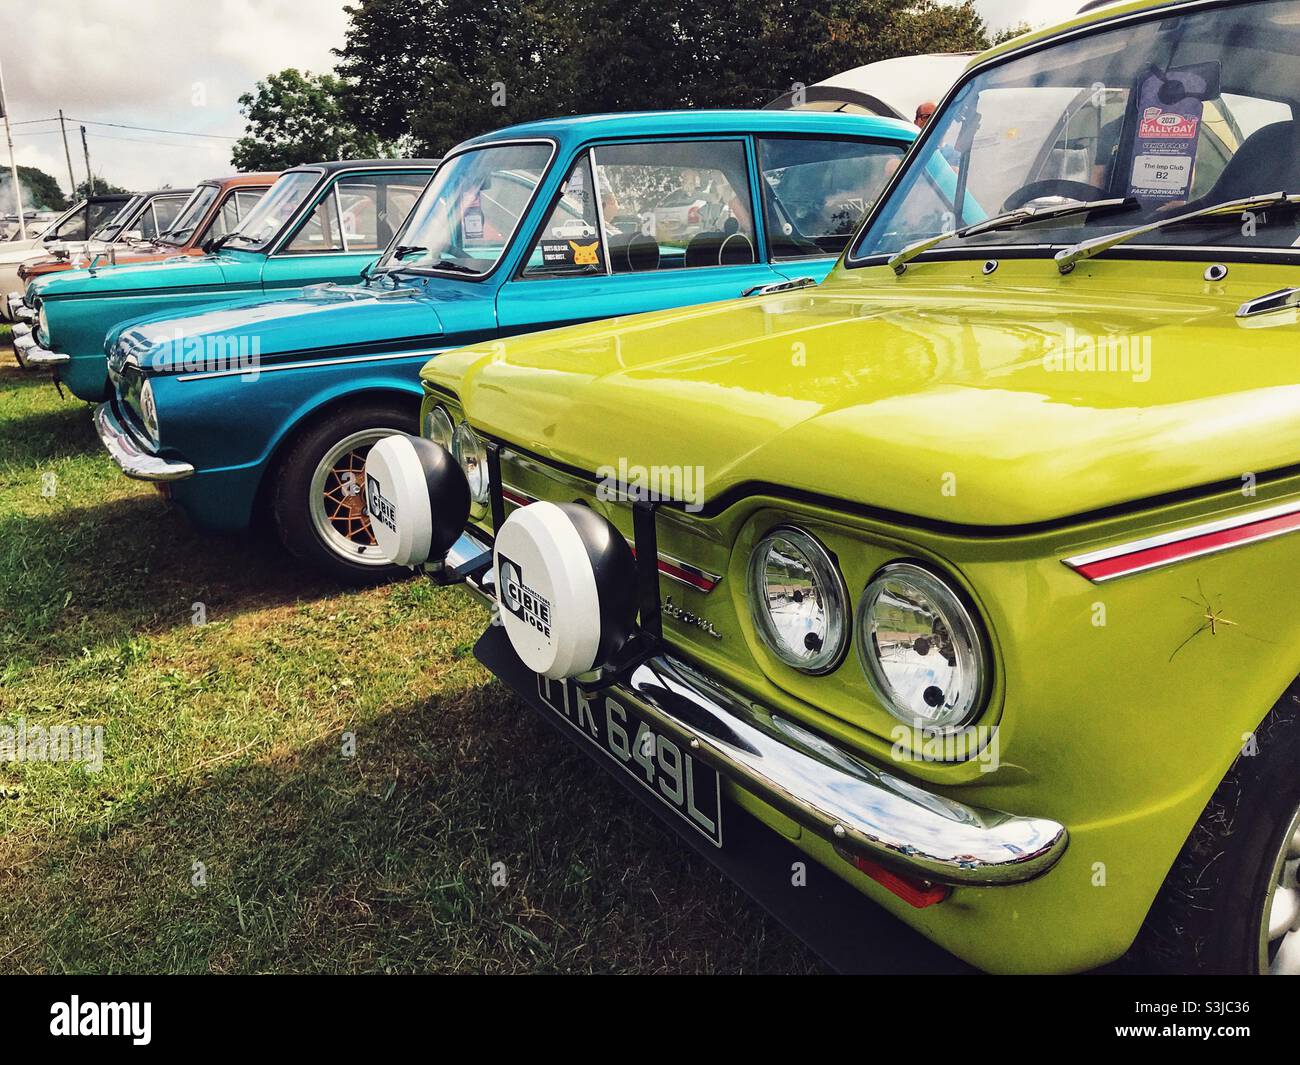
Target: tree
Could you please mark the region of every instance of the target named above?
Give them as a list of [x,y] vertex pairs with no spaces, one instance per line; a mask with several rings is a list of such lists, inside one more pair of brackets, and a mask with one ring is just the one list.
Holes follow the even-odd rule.
[[350,22],[336,71],[342,83],[341,105],[352,125],[392,139],[409,133],[423,154],[438,154],[469,136],[534,118],[592,112],[683,107],[748,107],[764,105],[798,81],[808,85],[840,71],[880,59],[921,52],[978,50],[988,46],[988,30],[969,0],[746,0],[439,0],[358,0],[345,7]]
[[[94,193],[98,195],[119,194],[131,194],[132,190],[120,187],[104,180],[100,177],[96,176],[94,180]],[[88,183],[83,181],[78,184],[74,193],[74,199],[82,199],[88,195]]]
[[244,171],[273,171],[308,162],[340,159],[381,157],[394,154],[395,146],[354,126],[341,106],[343,86],[335,75],[318,75],[289,68],[256,83],[255,91],[238,97],[241,111],[246,119],[246,133],[232,149],[232,165]]
[[23,189],[25,211],[31,212],[41,210],[60,211],[66,208],[68,204],[56,178],[38,168],[19,165],[18,172]]

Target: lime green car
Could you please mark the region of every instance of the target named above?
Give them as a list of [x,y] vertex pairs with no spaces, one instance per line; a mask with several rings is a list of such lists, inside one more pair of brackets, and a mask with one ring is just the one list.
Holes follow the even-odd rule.
[[1111,5],[979,56],[952,90],[827,281],[775,286],[742,299],[573,327],[444,354],[424,368],[423,437],[390,437],[374,447],[366,467],[368,510],[386,553],[447,583],[466,581],[492,605],[478,657],[699,845],[725,852],[734,826],[756,816],[772,841],[794,847],[961,959],[989,971],[1083,972],[1125,956],[1146,970],[1300,972],[1300,608],[1291,597],[1300,568],[1300,54],[1300,2],[1144,2]]

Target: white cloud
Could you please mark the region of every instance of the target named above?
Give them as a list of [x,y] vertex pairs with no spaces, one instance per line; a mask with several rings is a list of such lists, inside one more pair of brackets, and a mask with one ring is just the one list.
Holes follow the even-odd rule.
[[[60,109],[73,118],[201,133],[239,135],[243,126],[236,99],[260,78],[291,65],[323,73],[335,65],[330,49],[343,43],[346,19],[341,0],[209,0],[197,3],[154,0],[66,0],[37,4],[22,0],[0,0],[0,25],[7,29],[0,47],[10,114],[15,122],[52,116]],[[186,184],[230,172],[230,140],[200,138],[87,125],[92,167],[104,179],[133,188]],[[39,166],[67,185],[67,167],[56,124],[15,126],[16,155],[21,164]],[[76,180],[85,178],[78,123],[68,123]],[[20,27],[16,48],[7,30]]]
[[1061,21],[1075,14],[1086,0],[976,0],[975,7],[995,31],[1025,23],[1036,28]]

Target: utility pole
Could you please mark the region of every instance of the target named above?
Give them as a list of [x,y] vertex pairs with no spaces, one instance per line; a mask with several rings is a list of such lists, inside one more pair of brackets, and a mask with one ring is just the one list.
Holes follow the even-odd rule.
[[9,155],[9,162],[19,223],[20,239],[27,240],[27,233],[23,203],[21,182],[15,159],[13,140],[7,107],[5,103],[2,71],[0,71],[0,116],[3,116]]
[[66,127],[63,110],[60,108],[58,112],[70,183],[70,189],[69,193],[70,201],[75,201],[75,179],[68,141]]
[[94,196],[94,181],[93,174],[91,170],[87,138],[86,127],[82,124],[80,131],[87,174],[87,197]]

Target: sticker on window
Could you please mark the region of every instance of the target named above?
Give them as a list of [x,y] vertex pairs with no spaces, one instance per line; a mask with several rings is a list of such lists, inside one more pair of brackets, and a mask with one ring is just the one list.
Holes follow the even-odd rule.
[[581,267],[596,267],[600,265],[601,260],[599,239],[588,233],[583,240],[566,237],[562,239],[544,239],[540,243],[544,268]]
[[1138,121],[1129,194],[1141,200],[1161,202],[1187,199],[1193,180],[1205,99],[1210,93],[1214,72],[1205,65],[1180,70],[1154,71],[1141,83],[1138,101]]

